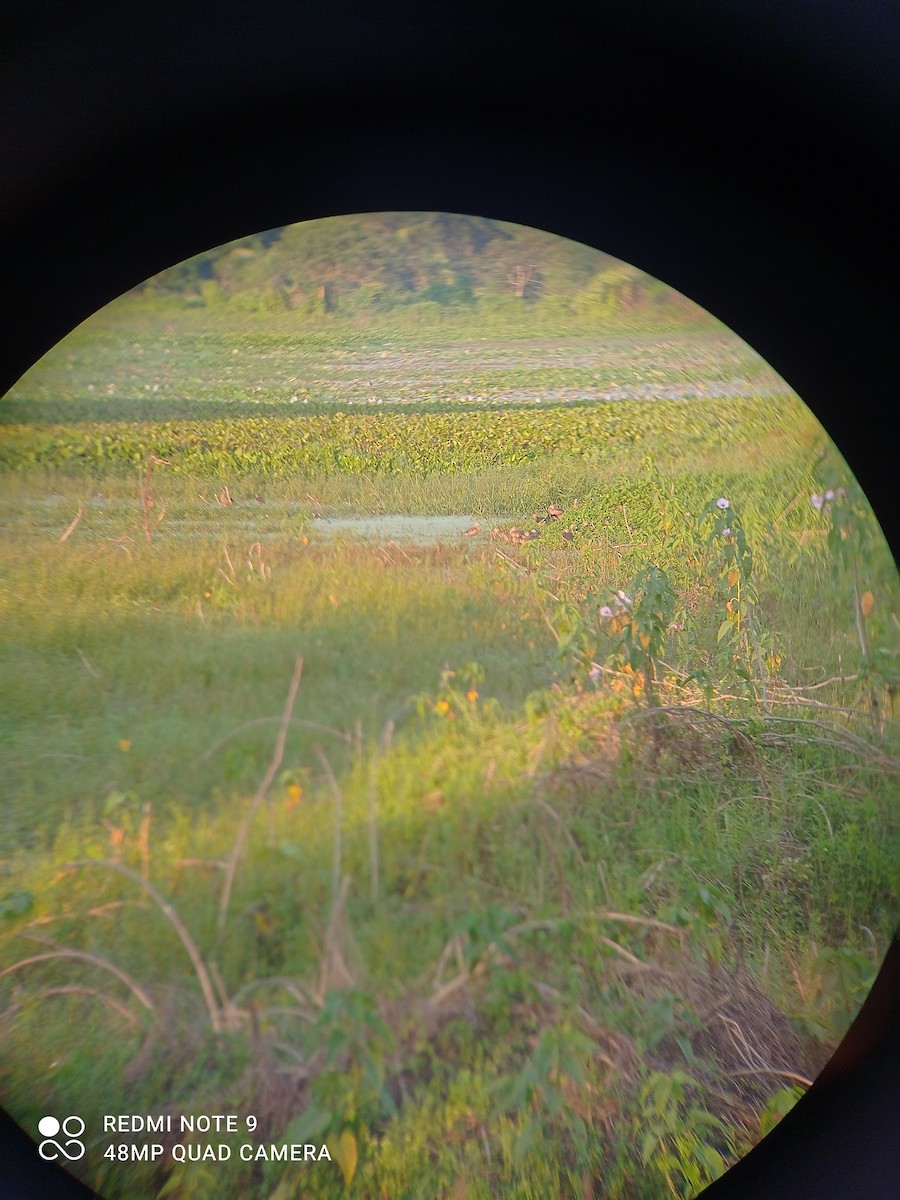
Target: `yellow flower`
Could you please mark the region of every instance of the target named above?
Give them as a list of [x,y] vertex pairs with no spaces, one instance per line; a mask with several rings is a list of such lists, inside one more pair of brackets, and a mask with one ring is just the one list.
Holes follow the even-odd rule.
[[302,787],[297,784],[292,784],[287,788],[286,795],[286,808],[291,809],[297,808],[302,795]]
[[435,711],[442,714],[446,714],[450,712],[450,704],[445,700],[440,700],[435,703]]
[[118,744],[119,750],[126,754],[131,748],[131,741],[127,739],[121,739]]
[[467,700],[472,703],[476,702],[479,696],[479,694],[476,690],[472,689],[467,692]]

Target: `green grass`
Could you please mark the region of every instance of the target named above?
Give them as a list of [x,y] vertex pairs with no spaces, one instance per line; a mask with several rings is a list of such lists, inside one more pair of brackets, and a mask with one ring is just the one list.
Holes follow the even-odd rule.
[[[325,1141],[342,1160],[293,1177],[276,1164],[110,1164],[93,1141],[86,1176],[107,1195],[149,1200],[231,1193],[254,1197],[581,1195],[592,1179],[611,1198],[689,1195],[755,1141],[793,1075],[812,1076],[857,1009],[896,924],[896,565],[841,459],[807,410],[724,333],[623,334],[608,342],[451,344],[399,348],[373,338],[177,335],[82,329],[4,399],[0,451],[0,746],[6,802],[0,820],[0,1016],[4,1037],[0,1098],[26,1124],[46,1111],[79,1111],[96,1132],[103,1112],[222,1111],[259,1115],[258,1141]],[[315,514],[471,514],[485,521],[481,536],[428,546],[325,537]],[[650,562],[667,574],[676,611],[629,676],[619,634],[597,613]],[[751,633],[732,634],[725,602],[736,590],[698,519],[715,498],[725,496],[753,551]],[[548,400],[553,388],[605,389],[616,383],[720,389],[706,400]],[[809,494],[846,486],[846,538],[809,504]],[[553,502],[565,511],[526,546],[503,539]],[[349,410],[370,388],[398,399],[404,404]],[[283,728],[286,742],[265,795],[257,793]],[[311,401],[300,418],[287,390],[303,378]],[[288,722],[284,701],[298,657],[303,674]],[[237,865],[223,929],[218,918],[231,856]],[[16,965],[53,947],[89,954]],[[172,903],[199,961],[158,903]],[[727,1031],[737,1026],[754,1052],[747,1060]],[[709,1016],[724,990],[728,1022]],[[742,1074],[760,1058],[775,1075]]]

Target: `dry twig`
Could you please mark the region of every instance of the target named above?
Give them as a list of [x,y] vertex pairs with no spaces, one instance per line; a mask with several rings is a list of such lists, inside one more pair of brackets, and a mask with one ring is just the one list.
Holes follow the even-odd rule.
[[198,978],[207,1007],[214,1032],[220,1032],[223,1027],[220,1013],[218,1008],[207,968],[193,939],[173,905],[160,893],[150,881],[131,869],[118,862],[107,860],[86,859],[73,861],[67,865],[72,868],[89,867],[101,867],[118,872],[139,885],[151,898],[175,930],[187,952]]
[[[134,978],[117,965],[102,957],[88,952],[72,949],[55,949],[46,953],[22,959],[0,972],[0,978],[28,965],[52,960],[73,959],[86,962],[109,972],[126,985],[139,1001],[157,1019],[155,1006],[146,992]],[[30,940],[41,941],[29,935]],[[98,863],[94,865],[107,865]]]
[[218,919],[218,928],[219,938],[223,935],[233,885],[239,859],[242,853],[255,815],[265,798],[269,788],[282,762],[287,733],[303,669],[303,658],[298,656],[285,704],[273,757],[265,774],[251,801],[248,811],[237,835],[226,873],[220,900]]
[[61,544],[66,542],[79,523],[83,515],[83,502],[80,499],[77,513],[65,531],[58,539]]

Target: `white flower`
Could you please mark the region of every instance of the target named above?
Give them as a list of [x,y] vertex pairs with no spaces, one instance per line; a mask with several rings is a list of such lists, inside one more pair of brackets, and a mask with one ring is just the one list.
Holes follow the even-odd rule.
[[599,615],[605,618],[609,618],[613,616],[613,612],[609,605],[603,605],[599,610]]
[[727,538],[731,536],[731,528],[726,528],[722,530],[722,537]]
[[729,507],[729,502],[725,497],[719,498],[716,502],[717,507],[722,510],[727,510]]
[[602,668],[597,664],[593,664],[589,673],[589,678],[596,683],[601,677],[602,673]]
[[811,504],[817,511],[822,509],[824,501],[824,499],[821,495],[815,494],[811,494]]
[[626,606],[630,605],[632,602],[631,598],[627,596],[625,592],[619,589],[616,594],[618,599]]
[[832,501],[835,497],[835,492],[829,489],[825,492],[824,499],[827,501]]

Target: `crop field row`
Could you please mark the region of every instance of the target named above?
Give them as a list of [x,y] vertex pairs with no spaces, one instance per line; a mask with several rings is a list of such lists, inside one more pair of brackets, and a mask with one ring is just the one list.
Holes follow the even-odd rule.
[[6,425],[0,445],[0,466],[13,471],[37,465],[56,468],[89,467],[120,463],[141,466],[151,453],[167,459],[173,473],[241,477],[249,474],[280,479],[313,471],[365,475],[391,473],[434,474],[530,463],[554,455],[594,464],[612,463],[628,454],[678,454],[681,460],[707,458],[723,451],[761,453],[761,444],[779,458],[822,440],[816,425],[793,398],[783,396],[766,399],[701,400],[688,407],[664,401],[651,405],[637,402],[492,412],[441,412],[327,413],[151,422],[86,419],[70,423]]

